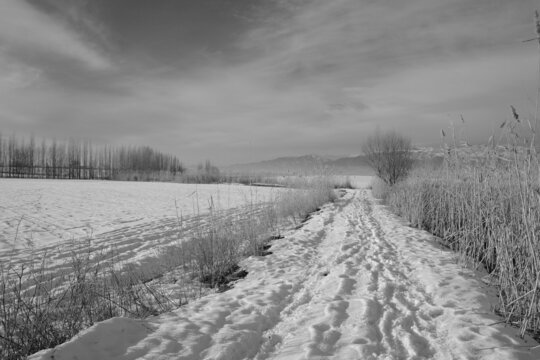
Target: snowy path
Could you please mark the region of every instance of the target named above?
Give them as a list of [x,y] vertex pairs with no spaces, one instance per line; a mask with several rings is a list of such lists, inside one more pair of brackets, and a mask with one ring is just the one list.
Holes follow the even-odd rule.
[[349,191],[337,204],[327,205],[301,228],[286,234],[285,238],[274,242],[269,256],[247,259],[244,264],[250,274],[229,291],[200,299],[176,311],[142,321],[115,318],[94,326],[62,346],[35,355],[30,359],[124,359],[458,359],[540,359],[540,348],[532,349],[537,343],[530,339],[526,342],[517,337],[517,330],[500,324],[492,309],[497,301],[491,289],[482,283],[476,274],[456,264],[455,255],[441,248],[430,234],[407,227],[382,207],[375,204],[366,190]]

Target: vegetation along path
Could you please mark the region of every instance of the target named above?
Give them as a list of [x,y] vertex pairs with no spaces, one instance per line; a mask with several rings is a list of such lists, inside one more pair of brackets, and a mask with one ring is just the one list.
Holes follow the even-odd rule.
[[502,324],[492,310],[497,302],[494,291],[481,281],[481,275],[458,264],[455,255],[438,244],[437,239],[425,232],[410,228],[374,200],[367,190],[350,190],[336,203],[326,205],[300,228],[286,233],[284,238],[272,242],[271,256],[247,258],[243,263],[249,274],[228,291],[211,295],[191,303],[173,312],[142,320],[114,318],[94,326],[62,346],[35,354],[31,359],[260,359],[540,359],[540,348],[534,340],[518,338],[518,330]]

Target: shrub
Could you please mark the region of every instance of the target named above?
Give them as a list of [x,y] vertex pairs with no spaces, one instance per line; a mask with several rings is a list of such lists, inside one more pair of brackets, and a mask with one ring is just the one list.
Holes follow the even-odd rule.
[[378,177],[384,181],[387,185],[393,185],[407,176],[412,167],[413,163],[411,149],[411,140],[393,131],[383,133],[377,132],[366,139],[362,146],[362,149],[367,159],[368,164],[372,167]]

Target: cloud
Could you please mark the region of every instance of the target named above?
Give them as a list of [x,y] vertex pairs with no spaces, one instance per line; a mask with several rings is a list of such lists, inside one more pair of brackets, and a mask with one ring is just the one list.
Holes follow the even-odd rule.
[[286,18],[274,25],[257,29],[246,38],[243,47],[258,48],[264,55],[261,59],[260,67],[278,73],[294,82],[331,77],[335,81],[344,81],[348,78],[368,80],[406,67],[428,62],[460,57],[466,54],[480,52],[497,45],[520,41],[531,24],[530,8],[526,6],[531,1],[522,1],[518,4],[505,1],[478,0],[472,4],[466,0],[450,0],[434,2],[430,0],[392,1],[368,1],[348,0],[322,1],[306,2],[294,16]]
[[1,93],[2,88],[10,90],[16,88],[24,88],[31,85],[33,83],[41,76],[41,70],[33,67],[18,63],[9,61],[6,61],[7,56],[2,56],[2,52],[0,49],[0,93]]
[[[144,49],[131,50],[128,56],[114,53],[114,63],[96,46],[117,37],[97,19],[91,21],[83,37],[74,27],[73,19],[84,18],[78,7],[65,13],[73,20],[60,23],[22,1],[6,0],[0,9],[0,39],[5,46],[0,51],[0,122],[4,127],[59,138],[70,136],[88,137],[107,143],[147,144],[177,154],[188,163],[208,158],[221,163],[252,161],[280,155],[298,155],[317,152],[358,153],[362,138],[378,126],[400,130],[411,136],[415,142],[436,142],[439,130],[460,113],[484,126],[504,116],[508,103],[526,107],[528,93],[534,95],[536,60],[535,48],[520,43],[534,31],[531,24],[532,1],[469,0],[411,0],[406,2],[395,0],[313,0],[277,1],[264,16],[259,15],[242,35],[219,37],[233,43],[222,44],[228,54],[208,53],[209,61],[184,62],[185,66],[171,66],[169,57],[146,62],[134,57]],[[474,125],[471,134],[479,138],[486,135],[480,125]],[[224,29],[246,29],[227,25]],[[37,34],[29,38],[25,33]]]
[[111,69],[112,63],[90,44],[86,42],[75,32],[56,20],[37,10],[25,1],[19,0],[3,0],[0,4],[0,39],[4,52],[13,57],[17,61],[39,61],[39,56],[49,56],[73,60],[93,70]]
[[[520,42],[534,31],[532,24],[533,1],[525,0],[516,2],[481,0],[473,2],[462,0],[431,1],[427,0],[391,1],[321,0],[303,3],[299,10],[275,24],[255,29],[244,41],[243,46],[258,48],[262,55],[253,65],[287,89],[304,89],[327,104],[325,112],[334,131],[341,129],[334,141],[339,141],[339,136],[346,136],[346,128],[363,133],[378,126],[403,129],[415,139],[425,141],[437,133],[432,130],[448,122],[448,113],[458,114],[468,111],[480,124],[488,124],[496,115],[503,116],[505,103],[523,103],[527,93],[534,89],[533,73],[537,56]],[[480,138],[483,134],[476,132],[475,137]]]

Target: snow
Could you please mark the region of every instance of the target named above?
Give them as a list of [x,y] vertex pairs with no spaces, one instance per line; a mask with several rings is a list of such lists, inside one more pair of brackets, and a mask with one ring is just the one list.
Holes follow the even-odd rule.
[[519,339],[517,329],[503,325],[493,311],[497,300],[493,290],[480,280],[482,275],[457,263],[455,254],[443,248],[434,237],[425,232],[410,228],[373,200],[368,190],[349,191],[334,204],[326,205],[300,228],[286,232],[285,238],[273,241],[270,256],[248,258],[241,264],[250,273],[227,292],[211,294],[174,311],[143,320],[116,318],[94,325],[63,345],[32,355],[30,360],[99,359],[216,359],[388,359],[540,359],[540,346],[531,338]]
[[267,201],[274,197],[281,189],[248,187],[243,185],[204,185],[169,183],[123,182],[72,180],[0,179],[0,256],[0,260],[21,261],[32,256],[37,257],[47,254],[49,265],[65,263],[64,258],[69,255],[71,250],[85,248],[102,249],[113,246],[118,261],[142,261],[154,255],[157,248],[179,240],[179,216],[185,227],[200,220],[198,215],[208,214],[211,205],[215,211],[228,210],[241,211],[242,207]]

